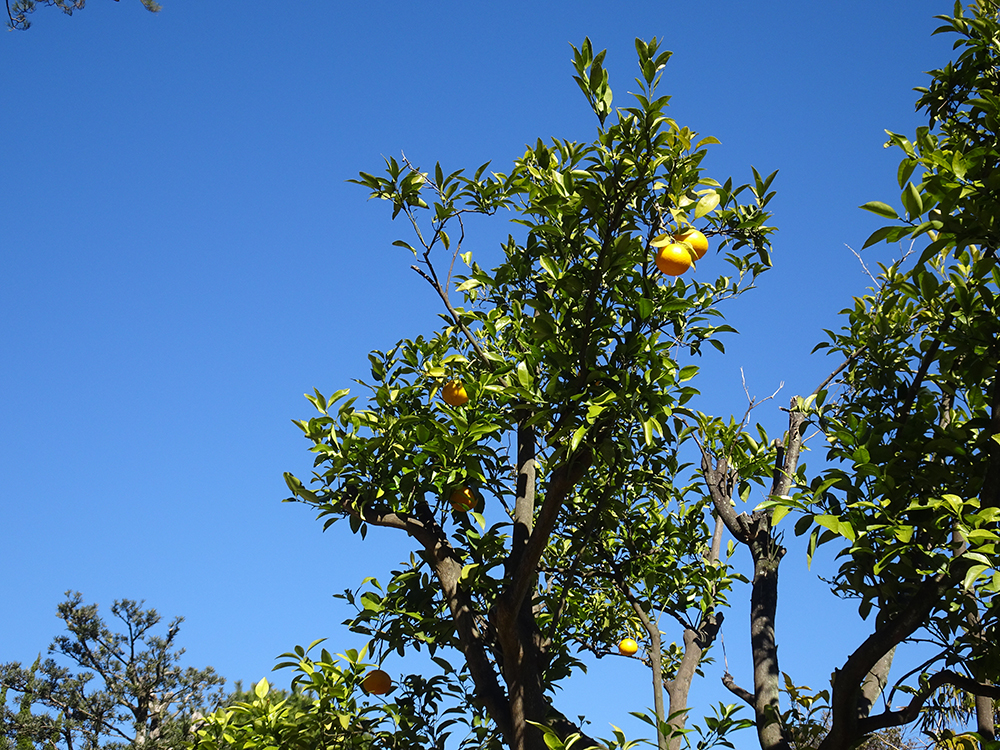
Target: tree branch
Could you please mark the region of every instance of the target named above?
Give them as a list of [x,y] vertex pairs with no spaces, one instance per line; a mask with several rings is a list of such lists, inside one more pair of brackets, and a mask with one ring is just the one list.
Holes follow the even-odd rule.
[[833,370],[829,376],[816,387],[812,393],[813,396],[824,390],[835,378],[841,372],[852,363],[864,352],[867,347],[860,347],[847,356],[843,362]]
[[494,363],[486,357],[485,352],[478,341],[460,318],[451,304],[447,294],[438,282],[416,265],[412,265],[411,268],[428,281],[435,290],[443,302],[454,323],[462,332],[486,368],[492,371],[494,368]]
[[980,682],[950,670],[942,670],[931,676],[923,687],[914,695],[909,704],[900,710],[889,711],[860,720],[857,726],[857,740],[883,728],[907,725],[917,719],[924,704],[935,691],[943,685],[950,684],[974,695],[1000,699],[1000,686]]
[[722,683],[728,690],[741,699],[750,707],[754,708],[754,699],[753,695],[743,688],[735,684],[734,679],[727,670],[722,677]]
[[423,557],[434,571],[441,585],[443,595],[451,613],[462,650],[465,656],[476,687],[476,692],[500,731],[508,739],[512,736],[513,726],[511,720],[509,703],[487,654],[485,639],[476,622],[474,606],[468,593],[459,584],[463,567],[461,559],[432,519],[423,520],[409,513],[393,511],[385,504],[368,504],[359,509],[351,498],[345,498],[338,504],[341,509],[373,525],[403,530],[424,547]]
[[505,591],[501,596],[500,605],[510,613],[517,612],[532,586],[537,574],[537,567],[558,517],[559,512],[566,498],[586,472],[593,460],[592,456],[588,450],[579,450],[569,456],[566,461],[555,470],[548,485],[541,508]]
[[726,527],[736,540],[744,544],[748,544],[750,540],[749,529],[744,519],[737,515],[731,503],[732,489],[735,483],[734,478],[730,476],[728,460],[724,458],[719,459],[713,468],[712,457],[704,446],[699,442],[702,458],[701,469],[718,517],[721,518]]
[[956,573],[949,576],[942,574],[926,579],[904,609],[877,627],[873,633],[850,655],[842,668],[834,674],[831,706],[832,718],[831,729],[818,750],[827,750],[848,746],[860,737],[858,733],[858,693],[866,677],[889,651],[918,629],[924,622],[927,616],[947,590],[956,584]]
[[793,400],[789,411],[788,444],[783,451],[783,461],[780,467],[776,467],[771,490],[769,494],[770,497],[780,497],[787,496],[791,487],[797,469],[803,438],[803,429],[807,420],[806,415],[797,409]]

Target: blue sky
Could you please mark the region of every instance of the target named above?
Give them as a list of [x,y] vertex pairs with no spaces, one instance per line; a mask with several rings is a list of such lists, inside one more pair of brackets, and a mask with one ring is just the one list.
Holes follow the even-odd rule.
[[[331,595],[389,569],[406,552],[392,534],[363,544],[338,526],[325,535],[306,509],[278,502],[287,495],[281,472],[309,475],[307,445],[290,421],[311,415],[303,392],[332,392],[367,374],[367,353],[435,326],[435,300],[392,240],[407,236],[385,207],[345,181],[402,152],[422,167],[473,168],[490,159],[500,172],[536,138],[590,139],[597,125],[571,77],[570,46],[588,35],[606,56],[617,104],[625,105],[634,72],[633,38],[659,36],[674,53],[663,80],[676,121],[721,140],[706,162],[711,176],[741,182],[776,169],[774,267],[755,293],[726,312],[740,332],[725,357],[705,357],[705,410],[743,413],[742,367],[754,396],[785,390],[758,418],[779,429],[779,403],[813,389],[836,363],[808,353],[868,280],[852,253],[880,223],[856,206],[873,199],[897,203],[896,151],[884,149],[885,129],[909,133],[918,125],[912,89],[951,56],[949,38],[929,36],[952,3],[926,0],[691,4],[674,2],[339,3],[304,0],[293,4],[165,1],[162,13],[149,15],[137,1],[94,0],[71,18],[40,7],[29,31],[0,34],[0,206],[0,493],[3,574],[0,578],[0,660],[31,660],[58,631],[55,606],[69,588],[107,607],[114,598],[144,599],[165,616],[186,616],[180,638],[193,664],[211,664],[230,679],[255,680],[269,671],[277,654],[324,636],[335,651],[362,645],[338,624],[347,614]],[[801,683],[819,686],[865,632],[835,619],[854,610],[831,599],[797,554],[785,559],[778,628],[782,666]],[[626,713],[650,704],[645,670],[616,658],[574,681],[560,707],[568,714],[589,713],[598,735],[612,722],[643,732]],[[730,669],[747,685],[745,609],[736,608],[723,630]],[[507,227],[499,221],[466,245],[487,259]],[[695,699],[729,700],[713,667]],[[871,268],[893,256],[892,247],[864,251]]]

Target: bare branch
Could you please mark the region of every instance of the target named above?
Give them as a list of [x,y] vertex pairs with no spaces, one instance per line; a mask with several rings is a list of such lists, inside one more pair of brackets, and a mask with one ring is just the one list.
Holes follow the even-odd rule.
[[872,274],[863,260],[860,254],[849,245],[845,244],[845,245],[855,256],[861,265],[864,271],[871,280],[877,289],[880,286],[878,281]]
[[722,684],[731,692],[745,702],[752,708],[754,707],[754,699],[753,695],[743,688],[735,684],[734,678],[727,670],[722,677]]
[[741,523],[740,518],[731,504],[732,489],[735,482],[729,472],[728,461],[724,458],[718,460],[713,468],[713,458],[700,442],[697,442],[702,454],[702,473],[718,516],[737,541],[748,545],[750,538],[748,528],[745,522]]
[[431,284],[443,302],[453,322],[462,332],[484,365],[490,370],[494,370],[494,364],[486,355],[479,342],[461,319],[451,304],[446,292],[438,281],[416,265],[410,267]]
[[741,376],[742,386],[748,401],[748,406],[742,419],[740,425],[741,429],[747,425],[752,411],[764,403],[774,398],[784,386],[784,382],[781,382],[776,390],[769,396],[758,400],[750,395],[746,382],[745,374],[743,368],[740,368]]
[[805,414],[796,408],[796,401],[793,399],[789,413],[788,443],[783,452],[783,462],[779,471],[777,466],[769,495],[771,497],[782,497],[788,495],[796,472],[802,444],[804,428],[807,420]]
[[861,347],[854,351],[837,367],[832,371],[830,375],[815,388],[811,395],[817,394],[825,389],[844,369],[858,358],[866,349],[866,347]]

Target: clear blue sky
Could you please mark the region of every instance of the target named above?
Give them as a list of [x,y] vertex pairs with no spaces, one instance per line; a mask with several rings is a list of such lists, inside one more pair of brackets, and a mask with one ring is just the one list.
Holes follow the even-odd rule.
[[[742,367],[753,395],[809,393],[836,363],[808,352],[868,279],[845,243],[859,249],[879,220],[856,207],[873,198],[897,203],[896,151],[883,149],[886,128],[908,134],[918,125],[912,88],[950,57],[950,39],[929,35],[952,4],[944,0],[814,3],[543,2],[465,3],[204,2],[165,0],[162,13],[148,14],[137,0],[93,0],[71,18],[40,7],[28,32],[0,33],[0,206],[0,540],[0,660],[32,660],[59,629],[54,607],[68,588],[107,608],[113,598],[141,598],[164,614],[186,616],[180,639],[194,665],[212,664],[229,679],[255,680],[269,672],[276,654],[326,636],[333,651],[362,645],[338,624],[347,614],[332,596],[403,557],[401,540],[374,532],[365,545],[338,526],[325,535],[306,509],[286,504],[282,471],[309,476],[308,446],[290,420],[311,415],[303,392],[332,391],[367,373],[367,352],[428,330],[436,323],[435,300],[392,241],[406,234],[387,209],[344,181],[402,151],[420,166],[475,167],[489,159],[501,172],[535,138],[591,139],[596,125],[571,76],[569,45],[587,36],[607,52],[617,104],[624,105],[634,72],[634,37],[661,37],[675,53],[664,79],[674,119],[720,141],[707,163],[712,176],[747,181],[753,164],[764,174],[777,169],[775,266],[752,296],[728,312],[741,334],[724,357],[706,357],[705,410],[743,413]],[[835,619],[855,611],[832,600],[794,552],[783,565],[779,630],[781,667],[817,688],[863,633]],[[626,713],[650,704],[646,670],[617,658],[574,681],[560,707],[568,714],[589,713],[599,736],[611,721],[644,733]],[[723,631],[731,669],[748,686],[746,608],[731,612]],[[714,666],[696,695],[728,700]],[[504,225],[467,247],[488,255]],[[759,414],[772,428],[782,425],[776,402]],[[889,248],[865,252],[871,267],[892,257]]]

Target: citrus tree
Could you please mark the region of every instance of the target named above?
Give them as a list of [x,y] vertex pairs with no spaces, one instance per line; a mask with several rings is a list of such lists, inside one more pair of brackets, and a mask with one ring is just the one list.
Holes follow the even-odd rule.
[[[835,372],[808,397],[792,399],[787,435],[776,440],[754,437],[711,418],[702,418],[703,472],[717,511],[735,540],[749,549],[753,560],[751,637],[754,661],[752,689],[745,689],[727,674],[727,686],[753,707],[761,748],[790,748],[793,730],[779,706],[780,681],[774,624],[778,571],[785,549],[774,527],[791,512],[796,534],[807,535],[809,556],[822,544],[836,545],[840,566],[832,581],[834,593],[858,601],[860,617],[869,623],[870,633],[833,671],[828,718],[815,742],[821,750],[855,747],[873,733],[917,722],[944,688],[974,696],[978,731],[963,739],[996,748],[993,701],[1000,697],[1000,664],[998,543],[1000,536],[1000,268],[997,263],[1000,193],[1000,24],[995,0],[980,0],[965,8],[960,3],[938,32],[957,33],[958,60],[933,73],[916,106],[930,117],[912,140],[891,132],[888,140],[905,154],[898,171],[903,213],[880,201],[863,207],[894,222],[876,231],[865,244],[911,240],[915,249],[874,277],[872,288],[843,312],[844,325],[822,345],[841,360]],[[808,426],[817,426],[827,440],[829,467],[809,477],[798,462]],[[738,513],[734,503],[753,481],[768,485],[768,500],[756,509]],[[906,655],[904,673],[890,680],[890,667]],[[763,476],[757,466],[774,463],[773,479]],[[924,644],[919,657],[909,656],[915,643]]]
[[[769,264],[768,202],[773,174],[742,185],[709,179],[700,166],[712,139],[699,137],[670,118],[657,84],[669,56],[655,40],[636,43],[640,73],[633,105],[615,110],[603,58],[587,39],[574,54],[575,77],[598,121],[596,138],[588,144],[558,140],[529,147],[507,172],[426,170],[405,160],[388,159],[383,175],[362,173],[357,182],[392,206],[392,216],[404,218],[413,234],[393,243],[413,253],[415,269],[441,301],[443,322],[438,330],[370,354],[371,370],[360,397],[345,390],[309,396],[319,415],[298,423],[317,457],[311,482],[285,475],[296,500],[316,508],[325,528],[344,519],[357,535],[385,529],[409,537],[413,554],[384,585],[372,580],[344,596],[358,608],[350,627],[371,638],[374,658],[426,648],[448,679],[469,687],[467,747],[507,746],[517,750],[598,744],[553,704],[554,688],[581,668],[581,650],[604,656],[616,653],[625,636],[643,642],[641,657],[652,667],[656,729],[661,747],[682,742],[688,688],[717,631],[732,580],[697,472],[682,461],[683,446],[697,438],[697,420],[690,406],[698,376],[697,357],[706,348],[723,350],[720,304],[749,290]],[[465,249],[467,216],[511,217],[517,228],[501,243],[502,261],[488,271]],[[708,734],[716,738],[738,722],[724,706]],[[452,648],[462,656],[456,668],[444,659]],[[710,241],[715,252],[699,260]]]
[[382,687],[373,685],[370,676],[386,673],[368,671],[364,662],[365,652],[349,651],[336,657],[323,648],[316,659],[311,654],[318,641],[306,649],[300,647],[280,657],[279,667],[290,667],[294,673],[290,692],[274,690],[266,679],[261,679],[250,692],[241,693],[227,705],[204,717],[197,727],[194,745],[201,750],[241,750],[260,747],[311,750],[318,748],[361,750],[380,748],[423,750],[443,747],[448,733],[448,709],[441,707],[445,699],[457,697],[453,692],[455,686],[443,675],[424,681],[414,676],[398,690],[392,702],[367,700],[366,687],[376,694],[383,693]]

